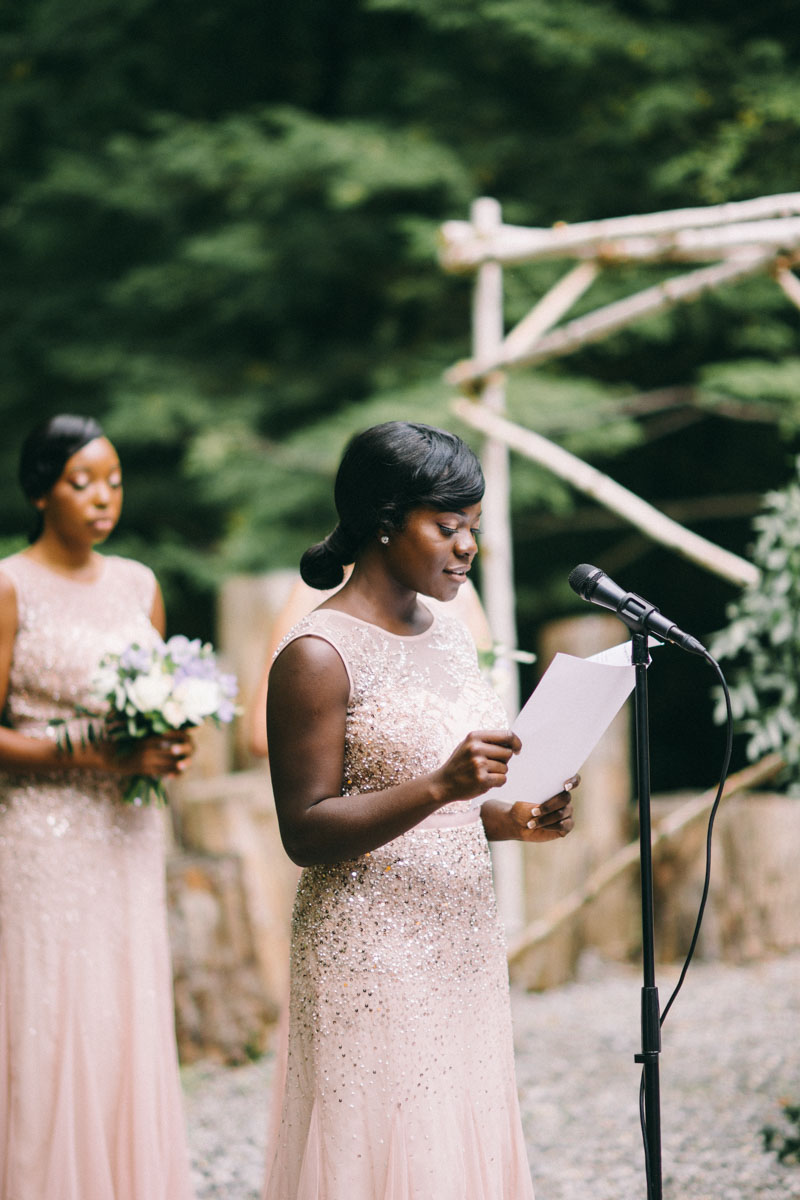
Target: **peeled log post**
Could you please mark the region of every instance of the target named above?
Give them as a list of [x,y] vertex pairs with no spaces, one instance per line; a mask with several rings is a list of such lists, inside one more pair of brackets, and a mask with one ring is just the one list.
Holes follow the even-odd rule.
[[[507,953],[509,965],[513,965],[529,951],[557,932],[564,924],[575,917],[612,883],[639,864],[640,848],[638,839],[620,850],[599,868],[591,873],[585,885],[559,901],[547,916],[530,923],[513,941],[509,941]],[[716,787],[682,805],[660,823],[651,838],[654,855],[671,840],[709,813],[716,797]],[[786,766],[780,755],[774,754],[728,778],[723,795],[728,797],[755,787],[773,778]]]
[[[520,707],[516,664],[507,652],[515,649],[517,643],[510,508],[509,449],[504,441],[496,439],[489,432],[482,455],[486,484],[482,521],[484,537],[482,551],[483,567],[482,594],[493,638],[507,653],[499,653],[495,665],[495,684],[511,721]],[[496,263],[486,263],[477,272],[473,301],[473,352],[480,357],[496,354],[502,342],[504,325],[502,270]],[[492,852],[498,908],[507,934],[515,934],[524,922],[524,904],[522,850],[519,842],[493,843]],[[482,407],[488,413],[501,414],[505,407],[505,379],[499,375],[482,381],[480,397]],[[502,222],[501,210],[497,200],[482,197],[472,205],[472,215],[476,228],[490,231]]]
[[[515,599],[513,589],[513,548],[511,534],[510,504],[509,453],[507,443],[487,430],[482,456],[486,485],[482,521],[482,597],[494,640],[509,651],[516,647]],[[477,274],[473,300],[473,351],[479,357],[497,354],[503,338],[503,311],[502,270],[491,262],[481,267]],[[516,666],[512,659],[499,657],[496,664],[497,688],[511,718],[516,714],[519,704]],[[482,410],[501,417],[505,410],[505,379],[500,375],[483,380],[478,400]],[[476,227],[489,230],[501,221],[500,204],[489,198],[481,198],[472,206],[473,217]]]

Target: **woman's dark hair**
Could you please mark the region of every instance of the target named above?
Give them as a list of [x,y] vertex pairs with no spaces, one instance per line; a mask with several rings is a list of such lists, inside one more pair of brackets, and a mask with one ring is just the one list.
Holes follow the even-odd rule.
[[484,492],[484,478],[477,456],[459,437],[446,431],[422,424],[393,421],[374,426],[353,437],[347,446],[336,477],[334,496],[339,522],[330,535],[306,551],[299,566],[304,582],[318,589],[334,588],[343,580],[343,567],[354,561],[366,543],[382,529],[389,533],[402,528],[410,511],[421,506],[446,511],[459,510],[479,502]]
[[[23,494],[32,502],[44,496],[58,480],[68,459],[89,442],[105,436],[100,424],[91,417],[60,413],[34,428],[25,439],[20,454],[18,477]],[[32,543],[40,536],[42,528],[42,515],[37,512],[37,523],[29,538]]]

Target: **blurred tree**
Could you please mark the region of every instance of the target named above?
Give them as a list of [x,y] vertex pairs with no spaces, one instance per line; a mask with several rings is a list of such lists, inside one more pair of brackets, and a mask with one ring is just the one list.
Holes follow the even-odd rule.
[[[475,194],[497,195],[507,220],[529,224],[607,216],[791,190],[800,167],[800,35],[787,4],[767,0],[756,9],[681,0],[295,0],[294,4],[171,0],[30,0],[0,11],[0,256],[0,383],[4,420],[1,538],[12,538],[25,524],[12,481],[17,446],[33,415],[74,408],[99,414],[123,452],[130,487],[117,547],[146,557],[164,575],[174,621],[188,631],[210,632],[212,586],[224,571],[286,565],[331,522],[330,479],[346,436],[373,420],[401,416],[451,423],[441,371],[468,348],[469,282],[444,275],[435,264],[436,233],[441,220],[465,216]],[[512,414],[594,461],[613,456],[616,477],[658,504],[687,502],[687,519],[739,550],[747,534],[746,498],[787,478],[797,426],[797,314],[768,281],[755,280],[625,332],[546,371],[521,374],[510,391]],[[547,474],[516,464],[518,582],[525,639],[539,619],[572,603],[562,578],[581,537],[644,574],[660,561],[614,523],[606,524]],[[550,262],[508,273],[508,320],[517,319],[562,266]],[[598,284],[606,297],[654,273],[631,268]],[[731,595],[722,591],[702,616],[716,622]]]

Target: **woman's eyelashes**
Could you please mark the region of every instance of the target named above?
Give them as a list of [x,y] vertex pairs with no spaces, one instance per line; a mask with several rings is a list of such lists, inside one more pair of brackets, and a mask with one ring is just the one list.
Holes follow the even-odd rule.
[[[88,477],[78,476],[70,479],[70,485],[76,491],[83,491],[91,484],[92,480]],[[120,474],[116,474],[107,478],[106,483],[112,490],[116,490],[122,487],[122,478]]]
[[[453,537],[458,533],[458,529],[439,524],[439,528],[443,534],[448,537]],[[476,544],[481,534],[481,530],[476,528],[471,528],[470,533]]]

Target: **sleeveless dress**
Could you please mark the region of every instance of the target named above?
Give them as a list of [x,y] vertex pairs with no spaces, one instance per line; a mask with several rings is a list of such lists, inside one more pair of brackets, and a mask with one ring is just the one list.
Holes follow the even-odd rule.
[[[478,810],[459,800],[380,848],[349,861],[303,869],[293,912],[288,1058],[280,1124],[270,1152],[263,1200],[533,1200],[515,1081],[505,944],[495,905],[489,851]],[[350,679],[342,792],[358,804],[363,793],[383,789],[438,768],[471,729],[504,728],[508,722],[499,700],[479,672],[474,644],[466,628],[451,616],[438,616],[421,636],[398,636],[336,610],[317,610],[297,624],[280,646],[306,634],[324,639],[338,651]]]
[[[73,769],[43,774],[0,774],[0,1200],[189,1200],[191,1190],[176,1050],[164,882],[163,813],[121,803],[121,776]],[[106,556],[100,580],[90,583],[68,580],[22,554],[1,561],[0,569],[15,585],[19,616],[4,723],[31,737],[45,737],[49,720],[74,716],[76,704],[86,704],[89,680],[101,656],[135,641],[147,645],[156,635],[149,619],[156,584],[149,569],[131,560]]]

